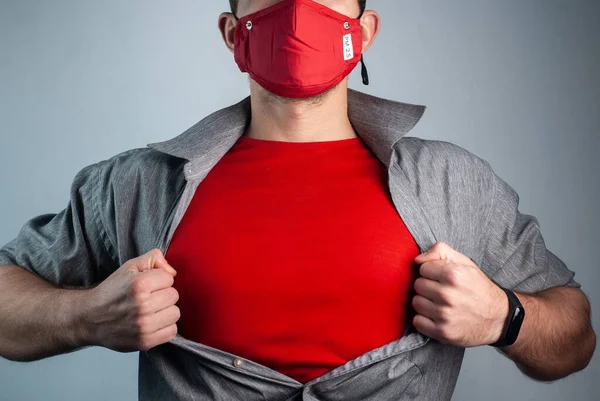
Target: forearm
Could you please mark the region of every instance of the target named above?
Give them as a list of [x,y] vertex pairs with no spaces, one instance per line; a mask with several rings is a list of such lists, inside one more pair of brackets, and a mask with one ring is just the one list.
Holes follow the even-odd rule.
[[542,381],[549,381],[558,379],[583,369],[588,365],[594,351],[596,339],[590,322],[590,306],[588,300],[582,292],[576,289],[565,287],[554,287],[535,294],[523,294],[516,292],[526,312],[522,327],[516,342],[512,346],[498,348],[501,352],[514,361],[523,372],[530,377]]
[[0,356],[14,361],[32,361],[59,354],[69,352],[87,345],[85,338],[83,323],[83,301],[87,290],[57,288],[35,275],[17,266],[0,266]]

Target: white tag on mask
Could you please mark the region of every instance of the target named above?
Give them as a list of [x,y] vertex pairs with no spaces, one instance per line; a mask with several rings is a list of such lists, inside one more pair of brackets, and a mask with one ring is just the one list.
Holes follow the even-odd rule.
[[354,58],[354,53],[352,40],[352,36],[351,34],[347,34],[343,36],[344,59],[345,61],[350,60]]

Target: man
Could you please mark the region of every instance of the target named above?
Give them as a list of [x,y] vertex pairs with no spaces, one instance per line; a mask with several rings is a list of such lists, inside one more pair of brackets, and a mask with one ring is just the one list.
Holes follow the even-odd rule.
[[[455,145],[405,136],[419,120],[425,108],[386,100],[347,90],[347,77],[373,42],[380,28],[379,16],[358,0],[241,0],[219,18],[219,29],[239,68],[250,75],[251,97],[213,114],[176,138],[125,152],[82,169],[74,178],[69,206],[57,214],[39,215],[26,223],[16,238],[0,250],[0,355],[13,360],[30,361],[94,345],[125,352],[140,350],[140,400],[299,400],[450,400],[466,347],[491,345],[513,360],[522,371],[536,380],[555,380],[581,370],[589,363],[595,346],[588,300],[566,265],[546,248],[535,217],[519,213],[517,193],[483,160]],[[363,82],[369,83],[363,62]]]

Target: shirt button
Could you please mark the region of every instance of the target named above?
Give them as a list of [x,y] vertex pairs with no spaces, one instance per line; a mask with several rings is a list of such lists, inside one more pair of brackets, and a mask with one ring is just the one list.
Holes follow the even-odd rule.
[[233,362],[233,365],[236,367],[240,367],[243,363],[242,359],[238,358],[235,358]]

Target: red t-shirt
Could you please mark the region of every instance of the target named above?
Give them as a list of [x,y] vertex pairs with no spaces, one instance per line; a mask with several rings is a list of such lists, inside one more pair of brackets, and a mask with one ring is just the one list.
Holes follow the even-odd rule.
[[180,293],[181,318],[178,324],[180,334],[186,338],[262,364],[305,383],[367,352],[400,338],[411,311],[410,294],[417,269],[412,260],[420,251],[392,203],[387,186],[387,170],[359,137],[335,141],[294,143],[255,139],[242,136],[200,184],[170,243],[166,258],[178,272],[174,286]]

